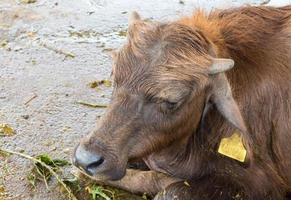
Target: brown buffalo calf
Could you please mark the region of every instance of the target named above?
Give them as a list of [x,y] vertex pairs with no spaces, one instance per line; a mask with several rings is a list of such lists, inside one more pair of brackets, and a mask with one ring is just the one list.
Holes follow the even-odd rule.
[[[131,18],[128,33],[128,42],[115,54],[113,70],[114,89],[110,106],[96,129],[79,143],[74,155],[75,165],[96,179],[136,192],[158,193],[155,199],[272,199],[277,200],[284,199],[291,186],[291,18],[291,5],[282,8],[262,7],[247,7],[213,12],[208,15],[198,10],[193,16],[168,23],[151,22],[142,20],[135,12]],[[127,164],[142,159],[150,170],[146,171],[127,169]]]

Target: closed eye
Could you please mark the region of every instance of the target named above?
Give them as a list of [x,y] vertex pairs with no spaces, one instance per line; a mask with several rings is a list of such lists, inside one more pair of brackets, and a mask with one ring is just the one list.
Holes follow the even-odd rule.
[[174,111],[178,108],[178,102],[173,102],[166,100],[164,100],[159,103],[159,107],[161,112],[166,114],[169,113],[173,112]]
[[171,110],[175,109],[178,103],[176,102],[172,102],[165,100],[167,101],[163,101],[164,104],[166,104],[167,109]]

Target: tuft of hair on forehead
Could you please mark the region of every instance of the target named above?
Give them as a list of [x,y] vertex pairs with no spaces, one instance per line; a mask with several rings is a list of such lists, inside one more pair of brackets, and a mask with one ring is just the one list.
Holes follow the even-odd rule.
[[175,52],[177,56],[184,54],[184,56],[193,56],[194,53],[197,56],[205,56],[209,53],[210,47],[210,42],[204,35],[200,30],[196,29],[177,23],[162,23],[139,20],[137,22],[130,25],[128,29],[128,41],[129,45],[132,49],[136,56],[141,55],[147,55],[154,50],[164,50],[165,48],[170,49]]
[[116,73],[117,79],[146,79],[141,75],[149,74],[150,71],[159,81],[168,81],[172,80],[176,81],[193,82],[198,82],[207,77],[206,68],[211,64],[211,50],[212,46],[208,39],[204,36],[202,32],[196,29],[177,23],[162,23],[139,20],[129,26],[128,33],[128,43],[119,51],[115,69]]
[[167,57],[167,61],[166,65],[169,67],[178,67],[190,70],[194,70],[193,73],[195,73],[195,71],[199,72],[200,70],[204,71],[206,67],[210,65],[211,62],[212,46],[210,42],[203,34],[200,30],[191,28],[187,26],[176,23],[172,23],[165,26],[161,39],[163,44],[163,54]]
[[150,56],[152,51],[154,47],[158,46],[160,43],[160,39],[162,35],[162,27],[163,27],[160,23],[141,20],[139,20],[134,23],[130,24],[129,28],[127,33],[128,45],[131,49],[127,50],[131,50],[134,55],[138,57]]

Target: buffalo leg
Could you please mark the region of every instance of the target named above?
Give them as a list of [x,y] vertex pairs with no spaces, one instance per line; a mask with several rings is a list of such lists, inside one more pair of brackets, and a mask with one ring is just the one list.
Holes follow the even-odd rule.
[[174,183],[170,185],[165,189],[157,194],[154,200],[173,200],[171,199],[180,200],[225,200],[238,199],[236,200],[244,199],[248,199],[245,194],[243,188],[231,181],[224,179],[216,180],[210,177],[206,177],[196,181],[186,181],[188,182],[183,181]]
[[162,190],[172,183],[180,181],[180,179],[174,178],[162,173],[157,172],[153,171],[141,171],[139,170],[127,169],[126,175],[120,180],[116,181],[108,181],[104,182],[104,184],[112,186],[123,189],[129,191],[133,193],[139,193],[156,194],[160,191]]
[[[155,197],[154,200],[190,200],[195,199],[194,197],[195,193],[195,189],[190,185],[188,185],[189,183],[187,182],[181,181],[179,182],[173,183],[168,186],[164,189],[159,192]],[[202,198],[196,198],[199,199],[204,199]]]
[[[277,200],[281,200],[285,199],[284,192],[281,192],[279,188],[274,187],[268,188],[267,186],[263,187],[260,185],[254,184],[251,182],[242,182],[235,177],[230,176],[226,175],[219,175],[213,174],[199,179],[186,182],[184,181],[173,183],[157,194],[154,200],[173,200],[171,199],[180,200],[239,200],[271,200],[275,199]],[[253,177],[254,179],[259,178],[257,177]],[[263,184],[263,182],[260,183]]]

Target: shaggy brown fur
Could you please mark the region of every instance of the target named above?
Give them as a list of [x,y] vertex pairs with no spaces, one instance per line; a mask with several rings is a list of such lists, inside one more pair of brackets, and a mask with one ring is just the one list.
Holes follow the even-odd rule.
[[[94,176],[109,179],[119,179],[124,176],[127,163],[133,160],[143,159],[151,171],[141,173],[130,173],[118,182],[108,182],[135,192],[156,192],[162,189],[166,189],[157,195],[155,199],[229,199],[284,199],[287,192],[291,190],[291,28],[291,6],[278,8],[262,7],[246,7],[213,12],[209,14],[197,10],[193,16],[180,19],[176,22],[166,23],[149,22],[137,19],[130,24],[128,35],[128,43],[115,55],[113,71],[115,85],[111,104],[99,127],[89,136],[81,141],[80,146],[92,153],[102,155],[106,161]],[[247,162],[242,163],[221,155],[216,151],[222,138],[229,137],[237,128],[241,134],[248,152]],[[213,75],[209,73],[210,67],[213,63],[213,58],[232,58],[235,62],[235,67],[227,72]],[[232,116],[220,106],[229,99],[217,101],[221,96],[221,86],[226,90],[230,84],[234,101],[226,108],[234,110]],[[154,172],[161,172],[165,174],[154,175]],[[240,112],[235,110],[238,104]],[[183,180],[188,180],[187,185]]]

